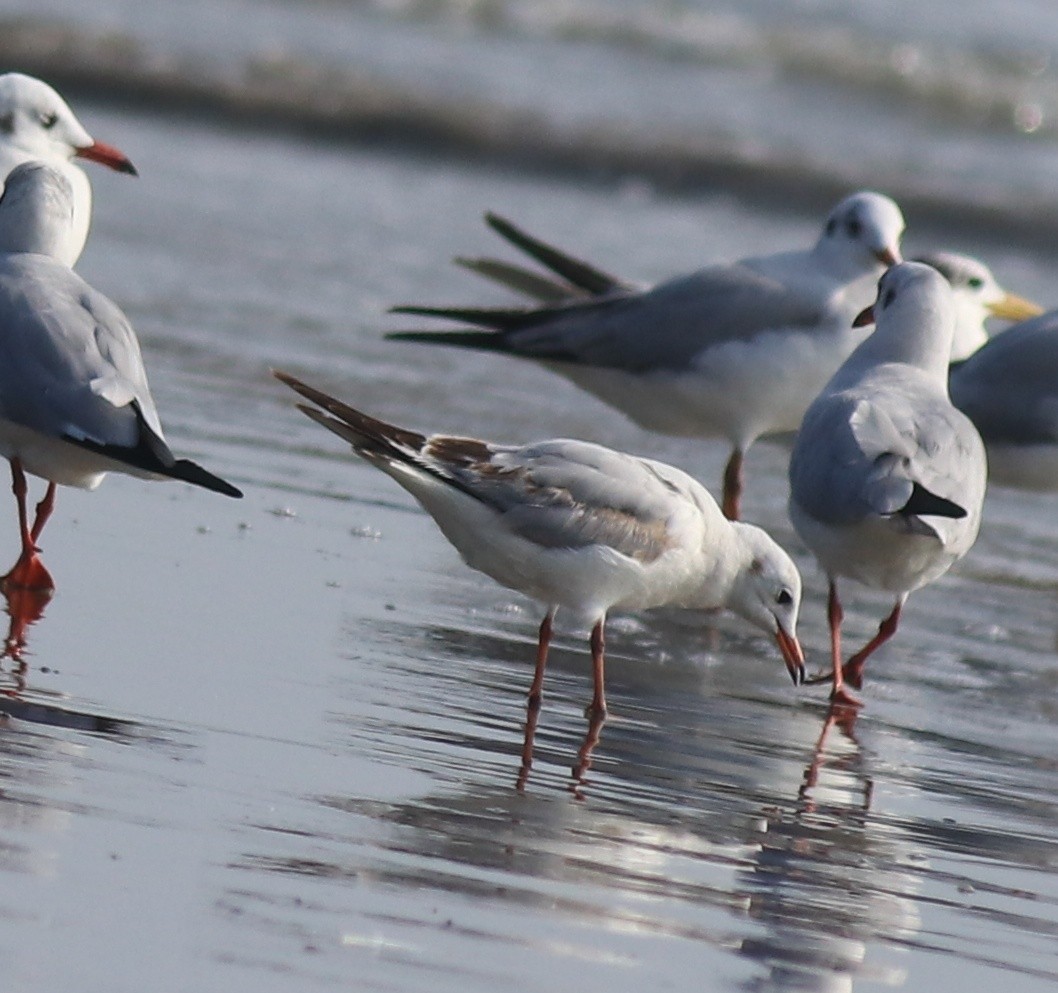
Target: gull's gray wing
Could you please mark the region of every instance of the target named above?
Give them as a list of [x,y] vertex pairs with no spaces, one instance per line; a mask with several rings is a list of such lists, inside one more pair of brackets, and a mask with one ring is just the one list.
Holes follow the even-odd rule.
[[93,442],[99,445],[136,446],[142,420],[161,438],[161,430],[146,378],[138,342],[125,316],[114,304],[62,264],[44,256],[23,254],[0,257],[0,417],[52,436]]
[[502,351],[545,361],[563,361],[635,372],[688,369],[704,351],[724,343],[748,341],[760,334],[796,328],[810,330],[827,320],[827,302],[793,291],[783,282],[744,264],[710,267],[662,283],[650,289],[560,306],[523,310],[489,310],[407,307],[395,308],[395,312],[448,318],[495,329],[491,332],[401,332],[388,337],[454,344]]
[[995,336],[965,361],[952,367],[949,379],[952,402],[971,419],[986,442],[1025,445],[1058,441],[1058,311],[1053,311],[1021,323]]
[[978,504],[984,484],[985,455],[981,441],[970,423],[928,384],[919,383],[916,371],[907,367],[881,367],[854,388],[821,396],[809,407],[798,435],[790,465],[791,499],[806,513],[823,524],[850,525],[872,516],[904,515],[916,530],[918,517],[962,518]]
[[676,471],[590,443],[560,439],[519,447],[494,445],[466,439],[436,437],[428,438],[422,456],[442,468],[461,489],[495,509],[513,533],[544,547],[571,548],[600,544],[643,562],[652,562],[672,546],[669,523],[690,505],[698,506],[692,482]]
[[382,469],[417,497],[439,480],[490,508],[514,534],[547,548],[576,548],[601,545],[645,563],[652,562],[678,543],[674,534],[711,512],[719,518],[719,511],[702,487],[678,469],[627,455],[587,442],[559,439],[519,447],[498,445],[474,439],[446,436],[427,437],[372,417],[278,370],[274,376],[320,408],[300,404],[300,410],[350,443],[360,455]]

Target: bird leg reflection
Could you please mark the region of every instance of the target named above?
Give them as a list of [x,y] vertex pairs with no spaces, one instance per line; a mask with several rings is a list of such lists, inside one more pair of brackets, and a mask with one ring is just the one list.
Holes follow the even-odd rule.
[[45,496],[38,506],[33,528],[29,526],[26,504],[27,488],[25,476],[20,459],[15,457],[10,460],[12,479],[12,490],[17,500],[21,542],[21,554],[12,569],[0,579],[0,588],[5,589],[50,592],[54,590],[54,581],[39,556],[36,540],[53,509],[55,497],[55,484],[50,482]]
[[45,608],[52,596],[52,592],[15,587],[4,587],[2,592],[6,600],[6,609],[10,617],[9,629],[0,654],[0,658],[11,658],[16,664],[13,669],[14,687],[3,691],[8,696],[18,697],[26,689],[28,664],[22,656],[27,643],[28,628],[42,618]]
[[[814,746],[812,759],[805,771],[802,784],[798,792],[798,797],[804,805],[804,809],[810,812],[815,810],[816,802],[808,794],[818,783],[819,775],[824,763],[827,741],[832,728],[836,726],[849,741],[858,748],[859,744],[855,736],[855,725],[858,714],[858,710],[838,704],[832,704],[828,711],[819,736]],[[871,795],[871,783],[865,782],[863,811],[869,810]]]

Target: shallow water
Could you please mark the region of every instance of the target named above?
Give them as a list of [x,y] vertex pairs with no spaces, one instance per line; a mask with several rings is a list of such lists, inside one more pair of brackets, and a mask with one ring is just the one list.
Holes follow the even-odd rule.
[[[588,762],[581,760],[591,682],[583,631],[563,627],[551,664],[531,773],[518,783],[537,608],[466,569],[409,497],[300,415],[267,370],[280,365],[377,413],[411,425],[515,440],[569,433],[677,462],[711,484],[720,478],[722,448],[650,436],[534,366],[383,341],[392,301],[488,299],[489,291],[445,260],[497,248],[478,218],[491,207],[619,272],[649,279],[696,263],[811,240],[819,222],[810,210],[765,211],[723,191],[683,200],[637,184],[580,184],[418,157],[77,103],[95,134],[123,148],[141,168],[142,180],[94,174],[98,218],[81,271],[127,309],[139,331],[171,444],[246,489],[241,503],[177,486],[110,478],[97,493],[63,492],[43,546],[60,589],[28,635],[26,672],[6,662],[0,803],[1,941],[7,989],[293,990],[698,989],[788,990],[1050,988],[1058,978],[1058,844],[1056,818],[1058,566],[1053,497],[993,492],[980,545],[950,576],[912,598],[900,635],[868,669],[867,707],[852,727],[829,726],[820,690],[790,688],[775,648],[734,621],[691,621],[664,613],[615,619],[609,628],[608,688],[612,713]],[[751,453],[747,512],[793,549],[809,583],[801,637],[817,665],[826,657],[822,583],[784,520],[785,449],[761,444]],[[1056,258],[979,233],[955,246],[920,224],[907,249],[941,243],[985,254],[1007,285],[1046,301]],[[849,591],[848,636],[866,637],[888,604]]]

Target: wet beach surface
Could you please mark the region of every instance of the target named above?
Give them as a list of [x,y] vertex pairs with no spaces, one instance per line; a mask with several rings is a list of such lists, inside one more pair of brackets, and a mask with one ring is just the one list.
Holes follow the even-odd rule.
[[[525,363],[384,341],[389,303],[506,299],[447,261],[498,249],[479,217],[492,208],[619,273],[646,279],[814,238],[819,219],[806,209],[760,210],[732,196],[667,197],[640,183],[588,185],[465,167],[458,162],[155,117],[78,103],[82,118],[136,161],[142,180],[93,173],[98,213],[81,272],[126,309],[138,331],[170,444],[244,488],[245,500],[111,476],[96,494],[62,490],[43,548],[59,589],[27,636],[25,672],[7,659],[0,708],[1,947],[8,989],[204,990],[781,990],[1050,988],[1058,978],[1058,724],[1058,518],[1054,496],[991,492],[979,546],[946,578],[911,599],[899,637],[869,665],[863,715],[842,727],[827,721],[822,688],[792,689],[773,645],[731,620],[655,614],[614,618],[608,630],[609,719],[588,763],[579,763],[591,680],[584,631],[561,625],[540,716],[534,767],[518,786],[521,746],[538,608],[466,569],[410,497],[302,416],[268,370],[282,366],[372,412],[411,426],[515,441],[567,434],[678,463],[716,489],[724,448],[647,435],[554,376]],[[750,454],[747,513],[793,551],[808,580],[801,636],[814,666],[825,663],[824,584],[785,520],[785,448],[761,444]],[[910,215],[907,253],[939,244],[982,254],[1010,288],[1052,305],[1056,257],[980,238],[954,245]],[[889,604],[862,591],[848,597],[848,639],[866,639]],[[13,501],[0,546],[16,555]]]

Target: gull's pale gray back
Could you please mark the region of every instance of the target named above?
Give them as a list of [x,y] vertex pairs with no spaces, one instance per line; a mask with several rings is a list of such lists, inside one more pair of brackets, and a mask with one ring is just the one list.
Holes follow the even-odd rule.
[[949,383],[953,403],[971,418],[986,442],[1025,445],[1058,442],[1058,311],[1052,311],[1017,325],[991,339],[968,359],[951,369]]
[[673,494],[687,495],[696,505],[696,484],[677,470],[585,442],[560,439],[519,447],[494,445],[463,439],[434,437],[427,440],[422,459],[440,467],[466,491],[501,513],[511,530],[543,547],[577,547],[600,543],[640,561],[654,561],[670,547],[669,523],[673,515]]
[[0,253],[35,253],[59,258],[72,229],[74,209],[74,194],[70,181],[56,169],[40,161],[30,161],[18,165],[7,177],[0,201]]
[[0,416],[49,436],[86,438],[109,444],[133,444],[138,431],[130,404],[135,399],[151,429],[162,435],[135,334],[121,310],[107,298],[93,289],[65,264],[41,255],[20,253],[0,255]]

